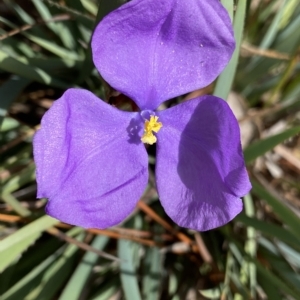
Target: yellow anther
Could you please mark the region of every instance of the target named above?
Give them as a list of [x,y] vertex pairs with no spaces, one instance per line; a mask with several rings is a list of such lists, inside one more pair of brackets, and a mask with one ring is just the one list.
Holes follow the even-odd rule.
[[152,144],[156,143],[157,139],[155,135],[151,132],[152,133],[144,133],[144,134],[141,139],[142,142],[148,144],[152,145]]
[[157,116],[150,116],[150,121],[146,120],[145,125],[145,130],[146,132],[153,131],[157,133],[161,128],[162,127],[162,123],[161,122],[157,122],[158,118]]
[[144,133],[141,139],[143,143],[146,143],[151,145],[155,143],[157,140],[156,136],[152,133],[154,132],[157,133],[161,128],[162,127],[162,123],[161,122],[157,122],[158,118],[157,116],[152,116],[151,114],[150,119],[151,120],[146,120],[144,126]]

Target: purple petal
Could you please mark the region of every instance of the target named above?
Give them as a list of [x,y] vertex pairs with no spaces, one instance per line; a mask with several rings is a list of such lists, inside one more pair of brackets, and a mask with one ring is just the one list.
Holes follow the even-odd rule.
[[238,123],[226,102],[213,96],[204,96],[186,102],[158,113],[159,119],[163,125],[162,129],[157,133],[158,148],[157,153],[156,178],[158,191],[161,202],[167,214],[180,226],[202,231],[218,227],[230,221],[242,210],[242,202],[240,198],[249,192],[251,187],[245,166],[240,141],[240,136]]
[[230,19],[226,11],[218,0],[191,0],[187,1],[181,0],[132,0],[107,16],[97,27],[94,33],[92,41],[93,60],[100,73],[107,82],[116,89],[133,99],[141,109],[155,109],[164,101],[191,91],[207,86],[219,75],[231,58],[235,45]]
[[38,197],[50,198],[46,209],[48,214],[64,222],[71,224],[89,228],[105,228],[119,223],[133,211],[137,202],[145,189],[148,179],[148,158],[143,144],[135,141],[130,135],[132,121],[139,114],[122,112],[105,103],[88,91],[79,89],[70,89],[63,95],[43,117],[41,129],[36,134],[34,140],[34,154],[37,167]]

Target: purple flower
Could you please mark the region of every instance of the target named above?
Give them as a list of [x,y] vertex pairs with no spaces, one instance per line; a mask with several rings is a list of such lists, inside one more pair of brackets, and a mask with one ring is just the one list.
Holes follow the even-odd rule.
[[127,112],[121,111],[101,101],[90,92],[82,89],[69,89],[64,94],[43,117],[41,129],[34,138],[34,153],[37,166],[38,197],[49,198],[46,210],[48,214],[64,222],[85,227],[105,228],[119,223],[133,211],[148,182],[148,158],[144,143],[157,143],[156,182],[160,200],[167,214],[180,226],[203,231],[220,226],[228,222],[242,210],[241,198],[251,189],[242,154],[238,123],[226,102],[213,96],[199,97],[162,111],[155,110],[164,101],[206,86],[212,82],[228,63],[235,46],[230,19],[218,0],[132,0],[107,16],[97,27],[92,40],[93,60],[100,73],[109,84],[135,101],[141,112]]

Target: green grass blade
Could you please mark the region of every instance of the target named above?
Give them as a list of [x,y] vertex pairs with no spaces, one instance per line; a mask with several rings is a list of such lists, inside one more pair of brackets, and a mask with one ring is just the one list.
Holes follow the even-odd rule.
[[283,260],[281,256],[275,257],[269,254],[268,259],[271,264],[274,271],[282,280],[283,281],[287,283],[300,295],[300,275],[294,272],[290,265],[284,260]]
[[96,4],[91,1],[87,0],[81,0],[82,4],[87,11],[94,16],[96,16],[98,11],[98,8]]
[[28,217],[31,213],[31,211],[21,205],[17,199],[12,195],[9,193],[7,194],[2,194],[1,197],[2,200],[10,206],[8,207],[10,207],[21,216],[24,217]]
[[[278,9],[276,14],[274,18],[262,40],[259,46],[260,49],[267,49],[272,43],[276,37],[279,29],[280,29],[280,22],[281,22],[284,11],[284,7],[286,6],[287,1],[285,0],[283,1],[282,1],[280,9]],[[260,57],[254,57],[250,62],[247,68],[249,70],[248,71],[255,67],[260,60],[261,62],[262,58]]]
[[265,235],[271,238],[276,238],[291,245],[296,246],[300,251],[300,239],[291,232],[284,228],[274,224],[259,220],[255,218],[250,218],[243,214],[241,214],[237,216],[235,220],[243,223],[248,226],[250,226],[258,230]]
[[280,34],[277,39],[275,46],[275,49],[279,51],[290,53],[294,53],[297,49],[299,46],[300,39],[299,32],[300,21],[299,8],[299,4],[298,6],[294,13],[295,17],[294,18],[284,30]]
[[161,279],[162,275],[163,268],[162,255],[159,249],[154,247],[146,249],[145,258],[145,274],[143,278],[143,299],[148,300],[155,300],[159,299]]
[[[14,11],[19,19],[25,24],[34,24],[35,22],[34,18],[29,15],[22,7],[15,3],[15,1],[8,0],[4,0],[5,4],[13,11]],[[45,32],[42,27],[33,27],[31,30],[34,34],[41,37],[45,37]]]
[[115,292],[118,291],[120,287],[120,283],[119,278],[112,278],[108,280],[108,282],[100,286],[99,290],[97,291],[95,295],[94,295],[87,299],[89,300],[102,300],[113,299],[112,297]]
[[232,0],[221,0],[222,5],[225,7],[228,12],[229,16],[230,16],[231,20],[233,20],[233,15],[234,5],[234,1]]
[[76,55],[76,52],[71,51],[59,46],[55,43],[51,42],[48,40],[28,34],[24,34],[27,38],[34,42],[38,45],[51,52],[59,57],[63,58],[62,59],[81,60],[81,59],[77,53]]
[[0,257],[5,257],[5,260],[3,259],[0,260],[0,272],[8,266],[21,255],[21,253],[25,251],[33,242],[39,238],[43,231],[51,227],[59,222],[59,221],[55,219],[48,216],[44,216],[40,218],[25,226],[19,230],[7,237],[0,241]]
[[43,274],[48,267],[54,262],[58,259],[62,252],[63,248],[61,248],[55,252],[40,264],[32,269],[32,271],[30,272],[13,286],[5,293],[2,296],[1,300],[16,300],[21,299],[25,295],[27,294],[40,283],[40,276],[43,276]]
[[30,80],[22,77],[14,76],[8,80],[0,86],[0,127],[9,107],[12,103],[23,90],[30,82]]
[[[69,244],[65,250],[56,262],[50,266],[44,274],[41,283],[23,300],[34,300],[39,299],[48,300],[52,300],[55,294],[60,290],[63,285],[65,281],[70,275],[72,271],[78,249],[77,245]],[[84,237],[83,231],[76,239],[82,241]],[[73,228],[73,230],[77,230],[77,228]]]
[[[260,237],[259,240],[261,250],[261,254],[263,261],[267,261],[269,268],[265,268],[262,263],[257,261],[256,264],[260,270],[261,274],[262,268],[268,269],[268,273],[263,274],[268,278],[269,284],[279,288],[292,296],[298,294],[299,296],[300,288],[299,279],[299,275],[294,272],[289,264],[283,258],[277,247],[272,243],[266,240],[262,237]],[[279,286],[278,281],[282,281]]]
[[284,224],[286,224],[295,235],[300,239],[300,230],[299,232],[300,224],[300,220],[297,215],[296,215],[283,203],[272,195],[262,186],[257,182],[254,180],[252,181],[253,193],[265,200],[272,208],[275,213],[280,217]]
[[2,124],[0,128],[0,132],[4,132],[9,131],[15,129],[19,126],[20,126],[20,123],[16,120],[12,118],[8,117],[6,117],[5,119],[4,117]]
[[218,97],[222,98],[226,100],[228,96],[232,86],[235,75],[238,62],[239,58],[240,49],[242,41],[244,25],[245,16],[247,4],[247,0],[243,0],[238,2],[237,9],[233,24],[236,42],[236,48],[231,59],[229,63],[218,79],[214,91],[214,95]]
[[15,191],[24,185],[35,179],[35,167],[33,163],[32,163],[25,169],[21,171],[21,172],[10,178],[2,188],[1,194],[0,195],[3,196],[4,194],[8,194],[13,192]]
[[299,269],[300,267],[300,252],[286,244],[280,241],[276,241],[276,244],[278,248],[279,248],[281,253],[293,268],[295,268]]
[[295,299],[298,299],[299,295],[299,293],[291,288],[291,287],[284,282],[281,278],[277,277],[274,273],[270,272],[267,268],[257,261],[254,261],[255,264],[259,274],[267,279],[266,280],[266,281],[273,285],[277,287],[284,292],[293,297],[295,297]]
[[70,87],[65,83],[56,79],[41,69],[36,67],[32,67],[29,63],[27,59],[23,58],[15,58],[6,53],[0,49],[0,69],[1,69],[10,73],[15,74],[28,79],[28,80],[32,80],[49,85],[52,85],[61,88],[65,88]]
[[121,260],[120,266],[121,270],[121,278],[122,286],[125,296],[126,300],[142,300],[138,284],[137,276],[136,272],[135,263],[136,258],[134,254],[135,254],[135,250],[136,244],[132,242],[125,240],[120,239],[118,242],[118,255]]
[[[91,252],[87,252],[74,272],[59,298],[59,300],[79,299],[82,291],[88,279],[92,272],[92,270],[97,261],[99,257],[97,254]],[[104,236],[96,236],[91,246],[96,249],[103,250],[107,243],[109,239]]]
[[44,20],[47,27],[58,36],[65,47],[69,49],[75,49],[76,43],[71,32],[65,22],[61,23],[55,22],[46,22],[53,18],[53,16],[47,6],[40,0],[32,0],[32,2],[35,6],[43,20]]
[[[40,46],[52,53],[64,59],[81,60],[81,59],[77,53],[60,46],[55,42],[52,41],[52,40],[33,35],[25,31],[20,33],[30,40]],[[15,29],[17,28],[13,23],[8,20],[1,17],[0,16],[0,21],[12,28]]]
[[[246,285],[249,283],[250,293],[251,296],[254,300],[256,297],[256,290],[257,282],[256,269],[255,265],[251,262],[244,260],[241,267],[240,278],[241,282]],[[257,235],[256,231],[254,227],[248,226],[247,229],[247,239],[245,243],[245,252],[254,259],[256,256],[257,243],[256,241]],[[245,214],[249,217],[255,217],[255,209],[254,204],[252,198],[250,194],[249,194],[244,197],[244,206]]]
[[221,294],[220,289],[221,288],[212,288],[214,289],[200,290],[199,289],[200,294],[206,298],[214,300],[216,299],[220,299]]
[[245,160],[247,164],[250,163],[260,156],[264,155],[267,152],[271,150],[277,145],[281,143],[287,139],[294,136],[300,132],[300,126],[299,126],[288,129],[280,134],[278,134],[258,141],[252,144],[245,149],[244,154]]
[[227,237],[230,241],[229,246],[232,251],[233,255],[236,257],[237,261],[243,261],[243,259],[247,259],[251,262],[255,264],[257,271],[259,275],[265,277],[268,282],[272,285],[273,285],[277,287],[282,291],[292,296],[297,298],[297,292],[291,287],[290,287],[289,283],[285,282],[270,270],[269,270],[259,262],[256,258],[252,258],[248,256],[247,255],[243,250],[242,247],[238,241],[233,237],[229,234],[224,231],[223,231],[227,236]]

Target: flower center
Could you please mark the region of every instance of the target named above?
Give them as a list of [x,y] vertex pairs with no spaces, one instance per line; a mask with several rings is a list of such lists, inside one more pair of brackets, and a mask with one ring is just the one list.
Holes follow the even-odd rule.
[[144,124],[144,133],[141,139],[142,142],[150,145],[154,144],[157,140],[156,136],[152,133],[154,132],[157,133],[161,128],[163,126],[161,122],[157,122],[158,118],[157,116],[151,115],[150,116],[150,120],[146,120]]

